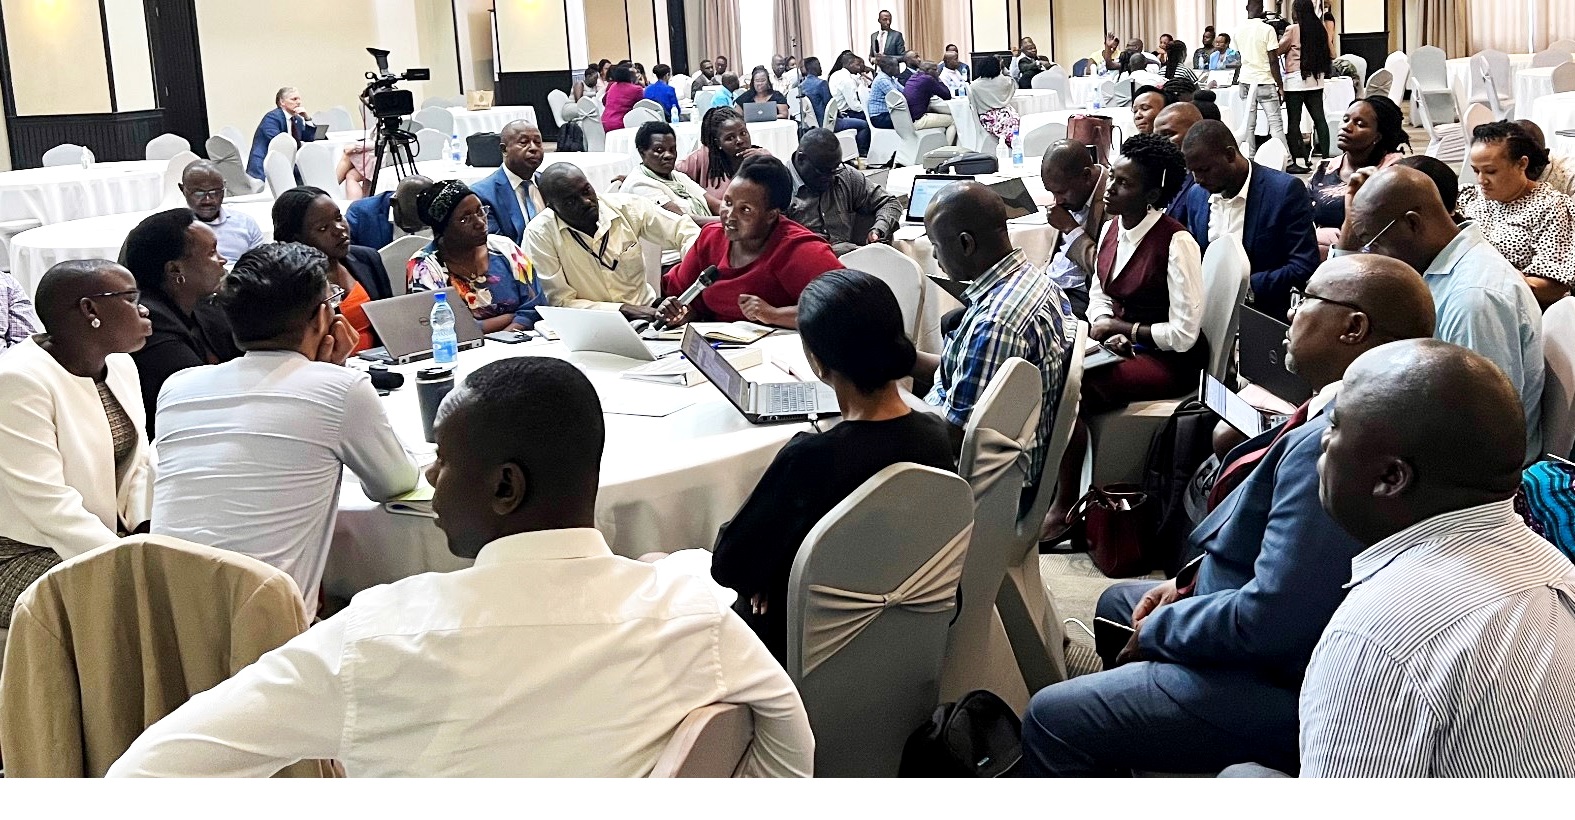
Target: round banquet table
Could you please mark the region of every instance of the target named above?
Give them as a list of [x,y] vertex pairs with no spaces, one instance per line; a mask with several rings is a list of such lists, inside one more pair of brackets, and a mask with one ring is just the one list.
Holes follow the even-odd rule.
[[[797,122],[790,120],[777,120],[772,122],[748,123],[752,144],[766,148],[773,156],[787,162],[797,147]],[[686,122],[673,125],[677,141],[678,157],[683,158],[699,147],[699,122]],[[638,158],[633,141],[637,130],[626,128],[607,133],[605,148],[607,153],[624,154]]]
[[1057,90],[1051,89],[1017,89],[1009,103],[1012,109],[1021,116],[1063,109],[1063,103]]
[[[1044,208],[1053,203],[1053,198],[1045,189],[1039,175],[1041,157],[1027,157],[1019,170],[1011,165],[1009,159],[1003,160],[999,174],[975,176],[976,181],[987,183],[1000,181],[1013,177],[1019,177],[1042,211],[1008,221],[1008,228],[1013,246],[1022,249],[1033,264],[1042,268],[1048,260],[1056,240],[1056,230],[1048,225]],[[918,226],[901,226],[891,245],[916,262],[927,276],[944,276],[934,255],[932,241],[915,230]],[[924,172],[920,166],[905,166],[893,169],[888,174],[886,186],[889,191],[903,199],[906,209],[906,200],[912,189],[914,177]]]
[[1557,155],[1575,156],[1575,137],[1558,136],[1557,131],[1575,129],[1575,91],[1547,95],[1536,100],[1530,108],[1531,119],[1541,127],[1550,148]]
[[1070,99],[1062,102],[1072,107],[1091,107],[1094,100],[1100,93],[1100,87],[1106,78],[1099,76],[1078,76],[1069,78]]
[[1513,90],[1515,106],[1520,110],[1527,111],[1531,110],[1536,100],[1553,94],[1552,67],[1530,67],[1519,70],[1515,75]]
[[454,115],[456,133],[462,141],[471,134],[489,132],[501,132],[504,126],[513,121],[523,119],[537,125],[536,112],[532,106],[498,106],[473,112],[462,105],[446,109]]
[[[129,231],[154,211],[148,210],[94,217],[42,226],[17,235],[11,239],[11,272],[27,294],[33,294],[39,280],[50,267],[62,261],[77,259],[116,259]],[[251,216],[258,223],[266,242],[272,238],[271,201],[228,203],[225,208]],[[343,209],[349,203],[341,201],[339,205]]]
[[[561,162],[569,162],[580,168],[597,191],[608,191],[615,177],[629,173],[635,168],[635,161],[630,155],[607,152],[550,152],[544,155],[542,167]],[[483,179],[497,171],[496,167],[476,167],[444,160],[417,161],[417,171],[435,180],[457,179],[470,184]],[[394,169],[385,168],[379,176],[378,192],[392,190],[397,184],[398,178]]]
[[84,169],[77,165],[46,167],[0,172],[0,220],[36,219],[45,225],[98,216],[148,210],[156,207],[163,197],[162,178],[168,162],[164,160],[95,163]]
[[[1456,97],[1458,108],[1462,115],[1469,103],[1470,89],[1471,57],[1449,59],[1445,61],[1449,87]],[[1533,55],[1529,53],[1508,54],[1512,78],[1507,83],[1495,78],[1500,93],[1508,93],[1516,90],[1518,74],[1522,71],[1530,68]]]
[[[808,424],[750,425],[709,382],[680,387],[621,379],[618,374],[639,362],[603,353],[571,353],[559,343],[539,340],[524,344],[489,343],[458,355],[458,379],[489,362],[521,355],[551,356],[572,362],[590,377],[603,402],[606,435],[595,521],[615,553],[633,558],[650,551],[712,547],[719,527],[734,515],[778,451],[794,434],[811,429]],[[369,587],[427,571],[453,571],[472,563],[449,554],[444,536],[431,518],[392,514],[366,498],[353,474],[346,470],[324,583],[327,592],[347,598]],[[394,429],[422,465],[431,461],[435,448],[423,439],[413,374],[427,363],[391,367],[407,376],[406,386],[381,399]],[[757,342],[769,361],[774,354],[803,358],[796,334],[782,333]],[[754,381],[793,381],[787,373],[769,363],[744,371]],[[690,403],[663,418],[628,415],[630,408]]]

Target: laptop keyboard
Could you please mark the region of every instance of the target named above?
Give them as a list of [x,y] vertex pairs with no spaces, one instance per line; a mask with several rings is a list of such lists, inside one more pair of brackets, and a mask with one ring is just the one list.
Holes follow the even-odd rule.
[[769,415],[793,415],[806,414],[817,411],[816,392],[812,383],[799,382],[795,383],[771,383],[760,386],[767,388],[767,408],[764,412]]

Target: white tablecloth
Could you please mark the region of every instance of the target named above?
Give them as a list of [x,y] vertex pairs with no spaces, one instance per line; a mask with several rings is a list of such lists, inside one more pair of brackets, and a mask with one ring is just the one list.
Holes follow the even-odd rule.
[[1514,83],[1515,104],[1518,111],[1530,111],[1537,99],[1553,94],[1552,67],[1530,67],[1516,72]]
[[1575,129],[1575,91],[1544,96],[1536,100],[1529,109],[1530,118],[1541,127],[1549,146],[1555,154],[1571,156],[1575,156],[1575,137],[1562,137],[1555,133],[1559,130]]
[[[1470,77],[1470,67],[1471,57],[1445,60],[1449,86],[1456,98],[1462,116],[1469,102],[1471,84]],[[1495,77],[1495,83],[1499,84],[1498,91],[1502,93],[1511,93],[1516,87],[1516,80],[1520,72],[1531,67],[1532,54],[1528,53],[1508,54],[1512,78],[1505,84]]]
[[157,206],[162,198],[162,178],[168,161],[98,162],[84,169],[77,165],[25,169],[0,173],[0,220],[37,219],[46,225],[91,217],[148,210]]
[[[797,123],[789,120],[747,124],[753,144],[765,148],[774,156],[787,162],[797,147]],[[682,158],[695,150],[699,145],[699,122],[676,123],[673,127],[677,140],[678,157]],[[614,131],[606,135],[606,149],[607,153],[624,154],[638,158],[633,139],[638,130],[625,128]]]
[[487,132],[501,132],[502,128],[512,121],[523,119],[537,124],[535,109],[531,106],[499,106],[473,112],[461,106],[446,109],[454,115],[456,133],[462,141],[471,134]]
[[1062,109],[1064,104],[1058,91],[1051,89],[1018,89],[1014,94],[1009,104],[1020,116]]
[[[1008,226],[1013,246],[1023,249],[1033,264],[1043,267],[1053,249],[1056,233],[1047,223],[1046,212],[1042,211],[1011,221]],[[1015,167],[1003,156],[998,174],[977,176],[976,180],[988,183],[1019,176],[1041,209],[1053,202],[1053,198],[1045,189],[1039,175],[1042,157],[1026,157],[1021,168]],[[933,252],[933,245],[927,236],[912,236],[914,229],[902,226],[892,244],[897,249],[917,262],[927,275],[943,275]],[[906,200],[912,190],[914,178],[924,172],[920,166],[905,166],[890,170],[885,187],[892,193]]]
[[[630,173],[635,167],[635,160],[629,155],[606,152],[549,152],[544,157],[542,167],[561,162],[569,162],[579,167],[598,191],[607,191],[615,177]],[[430,160],[417,162],[417,171],[435,180],[459,179],[471,184],[493,174],[498,168],[471,166],[446,160]],[[398,178],[394,170],[385,168],[379,176],[378,191],[392,190],[397,184]]]
[[[1027,119],[1051,112],[1062,110],[1059,92],[1049,89],[1016,90],[1009,105],[1023,120],[1022,132],[1028,133]],[[973,111],[967,97],[955,97],[946,104],[957,128],[957,145],[972,150],[977,150],[984,144],[986,134]]]
[[[561,344],[538,341],[520,345],[492,343],[460,354],[458,379],[491,361],[520,355],[543,355],[566,359],[580,367],[596,386],[606,408],[643,401],[665,401],[674,394],[694,403],[664,418],[606,414],[606,441],[596,513],[596,523],[615,552],[632,558],[654,550],[712,547],[719,527],[734,515],[778,451],[796,433],[810,429],[809,424],[751,425],[707,381],[692,387],[665,386],[617,378],[635,361],[599,353],[568,353]],[[387,513],[364,496],[357,481],[347,471],[324,586],[332,594],[346,597],[369,587],[427,571],[450,571],[470,564],[449,554],[444,537],[433,520]],[[392,368],[407,373],[407,385],[382,400],[393,426],[422,463],[430,462],[434,448],[423,440],[413,375],[423,364]],[[774,350],[791,354],[800,348],[797,337],[788,333],[757,342],[769,353]],[[792,381],[792,377],[768,364],[744,372],[755,381]]]
[[[116,259],[129,231],[154,211],[146,210],[136,212],[94,217],[49,225],[23,232],[11,239],[11,272],[27,293],[32,294],[40,278],[53,264],[72,259]],[[227,209],[244,213],[257,221],[266,241],[272,238],[271,201],[228,204]],[[341,209],[349,203],[340,202]]]
[[1099,89],[1106,78],[1099,76],[1080,76],[1069,78],[1070,99],[1062,102],[1067,105],[1073,107],[1090,107],[1095,99],[1099,94]]

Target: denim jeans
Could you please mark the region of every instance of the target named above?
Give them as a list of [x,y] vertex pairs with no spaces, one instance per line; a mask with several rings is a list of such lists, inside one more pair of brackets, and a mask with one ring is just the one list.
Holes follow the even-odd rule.
[[841,112],[838,116],[834,130],[838,132],[851,129],[856,131],[855,137],[860,156],[867,156],[871,139],[869,125],[862,116],[855,116],[850,112]]
[[1255,134],[1258,110],[1262,108],[1267,116],[1271,136],[1280,139],[1282,143],[1286,141],[1286,135],[1281,108],[1281,103],[1276,86],[1271,83],[1259,85],[1242,85],[1240,93],[1242,98],[1249,101],[1243,126],[1244,138],[1249,159],[1255,156],[1257,148]]

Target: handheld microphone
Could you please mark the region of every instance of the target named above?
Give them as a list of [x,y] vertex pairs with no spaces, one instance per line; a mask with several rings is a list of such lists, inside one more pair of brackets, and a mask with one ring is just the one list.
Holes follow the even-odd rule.
[[[711,265],[701,272],[697,278],[678,298],[679,304],[686,308],[692,304],[710,284],[714,283],[719,275],[719,271],[717,265]],[[666,321],[659,316],[652,325],[657,331],[666,328]]]

